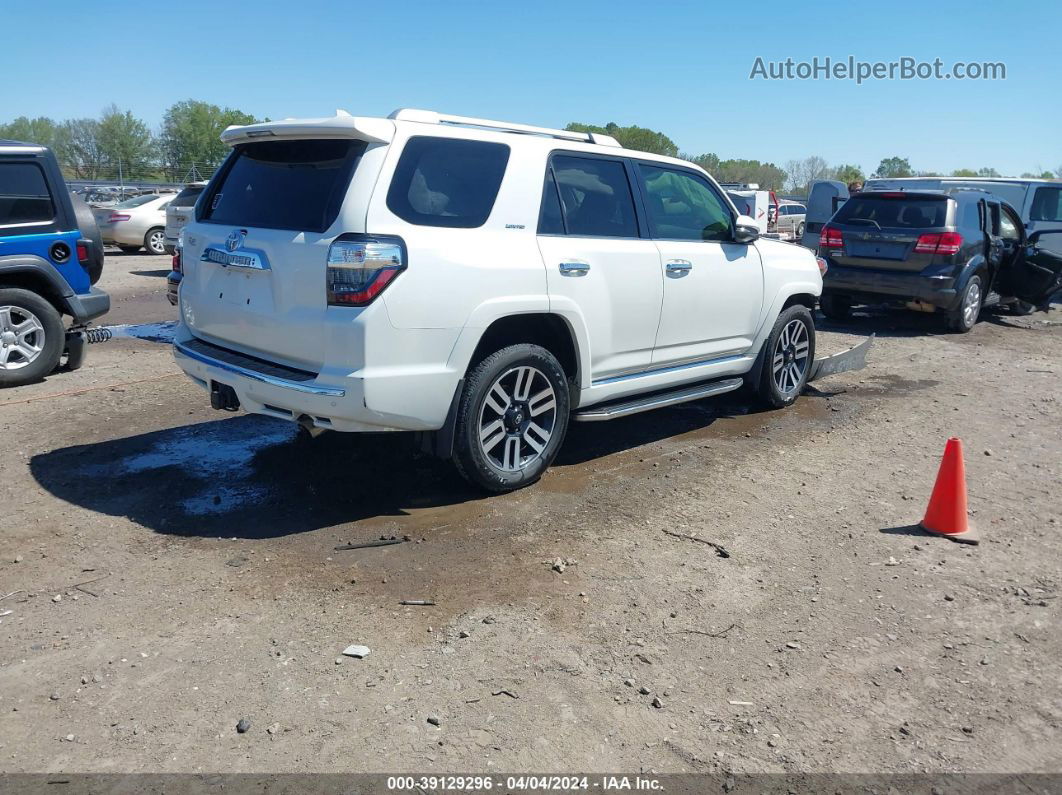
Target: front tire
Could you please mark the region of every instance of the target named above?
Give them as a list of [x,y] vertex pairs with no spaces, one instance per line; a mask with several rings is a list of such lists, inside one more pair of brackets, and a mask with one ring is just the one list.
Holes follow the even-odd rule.
[[765,359],[762,366],[756,394],[760,402],[771,408],[781,408],[791,405],[803,391],[809,377],[815,354],[815,330],[813,317],[809,309],[802,305],[793,305],[782,311],[765,343]]
[[948,313],[948,324],[950,329],[959,333],[967,333],[971,331],[978,321],[984,298],[981,278],[975,275],[971,277],[960,295],[958,308]]
[[144,241],[144,248],[147,249],[148,253],[154,255],[161,255],[165,254],[165,236],[164,229],[160,228],[153,228],[146,233]]
[[59,311],[36,293],[16,288],[0,289],[0,388],[19,386],[38,381],[56,369],[65,346],[65,331]]
[[471,483],[489,492],[500,493],[519,489],[537,481],[553,461],[563,441],[568,426],[570,402],[568,382],[562,367],[552,353],[538,345],[520,344],[503,348],[476,365],[469,374],[459,403],[455,433],[454,461],[460,474]]

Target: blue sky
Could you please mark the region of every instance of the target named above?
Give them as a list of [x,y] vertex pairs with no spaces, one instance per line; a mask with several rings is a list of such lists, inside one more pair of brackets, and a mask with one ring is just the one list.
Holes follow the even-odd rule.
[[[196,98],[270,117],[330,115],[338,106],[356,114],[383,115],[402,105],[555,127],[571,121],[633,123],[664,131],[686,152],[784,162],[816,153],[831,163],[852,162],[870,172],[884,156],[907,156],[916,170],[994,167],[1006,174],[1062,168],[1062,66],[1054,39],[1062,25],[1062,3],[1050,0],[987,4],[936,0],[873,2],[632,2],[333,2],[319,0],[105,3],[57,0],[35,5],[0,1],[0,121],[21,115],[94,116],[111,101],[157,126],[166,107],[179,99]],[[772,61],[851,56],[863,61],[942,58],[947,68],[956,61],[1003,61],[1008,68],[1005,81],[882,81],[862,84],[836,80],[767,82],[748,78],[756,56]],[[61,30],[41,29],[43,8]]]

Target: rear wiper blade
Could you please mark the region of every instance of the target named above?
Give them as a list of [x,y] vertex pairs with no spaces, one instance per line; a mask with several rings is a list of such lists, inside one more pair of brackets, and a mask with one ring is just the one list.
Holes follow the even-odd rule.
[[858,223],[871,224],[875,226],[879,231],[882,229],[881,225],[877,222],[871,219],[859,218],[850,218],[846,219],[845,223]]

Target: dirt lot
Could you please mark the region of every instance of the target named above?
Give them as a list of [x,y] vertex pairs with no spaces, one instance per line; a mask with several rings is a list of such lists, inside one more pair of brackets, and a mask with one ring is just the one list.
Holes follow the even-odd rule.
[[[788,411],[758,413],[723,398],[572,430],[557,465],[537,487],[490,499],[470,491],[446,465],[418,455],[396,438],[327,436],[302,444],[282,421],[213,412],[203,392],[178,373],[166,345],[134,338],[91,347],[85,369],[0,394],[2,535],[0,553],[0,771],[889,771],[1062,771],[1062,636],[1059,632],[1062,312],[990,318],[967,336],[942,334],[938,319],[898,313],[859,315],[844,329],[822,321],[820,352],[838,351],[874,330],[879,335],[867,370],[830,377]],[[979,548],[928,537],[909,527],[921,518],[946,437],[965,440],[972,519],[983,536]],[[165,257],[110,255],[103,283],[116,301],[108,323],[148,323],[176,317],[165,300]],[[335,552],[335,545],[382,536],[412,540],[381,548]],[[339,656],[353,642],[372,648],[364,660]],[[731,554],[672,535],[668,531],[717,542]],[[436,606],[401,606],[407,599],[435,599]]]

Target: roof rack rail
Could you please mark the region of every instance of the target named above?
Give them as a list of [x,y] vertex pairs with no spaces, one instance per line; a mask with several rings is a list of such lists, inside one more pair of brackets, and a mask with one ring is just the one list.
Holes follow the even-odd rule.
[[438,113],[433,111],[408,108],[401,108],[391,113],[388,118],[394,120],[409,121],[432,124],[440,124],[475,127],[514,133],[540,135],[561,139],[584,142],[607,146],[620,147],[620,143],[613,137],[597,133],[591,133],[554,129],[521,124]]

